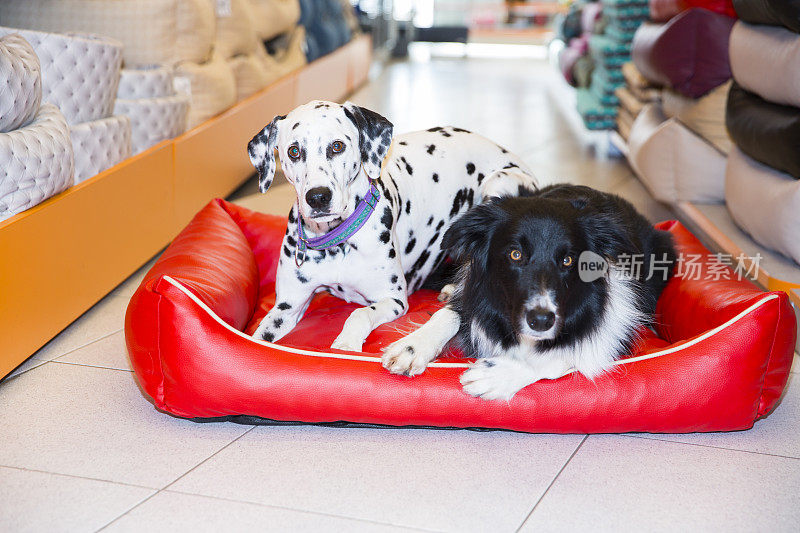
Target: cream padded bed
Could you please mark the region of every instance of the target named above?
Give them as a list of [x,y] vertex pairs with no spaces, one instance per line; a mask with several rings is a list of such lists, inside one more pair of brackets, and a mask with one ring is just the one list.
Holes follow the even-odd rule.
[[205,62],[210,55],[215,30],[214,0],[3,0],[0,3],[0,21],[9,26],[53,32],[65,32],[78,31],[104,35],[121,41],[124,46],[124,59],[126,67],[133,68],[156,64],[173,65],[181,61]]
[[726,101],[731,84],[730,80],[698,99],[693,99],[671,90],[663,90],[662,95],[663,109],[666,116],[677,119],[691,130],[708,141],[724,154],[728,153],[733,145],[725,125]]
[[116,115],[101,119],[70,126],[70,136],[73,147],[75,166],[75,184],[79,183],[117,164],[131,156],[131,122],[127,116]]
[[249,0],[251,11],[254,13],[253,22],[256,33],[261,40],[269,40],[289,31],[296,25],[300,18],[300,4],[298,0]]
[[32,122],[16,130],[0,134],[0,221],[34,206],[73,185],[73,150],[68,126],[64,117],[53,104],[43,104]]
[[40,62],[31,45],[22,36],[15,34],[10,34],[0,38],[0,132],[5,132],[13,130],[30,122],[35,116],[39,109],[42,95]]
[[118,99],[136,99],[169,96],[174,94],[173,79],[173,69],[168,67],[160,66],[151,66],[140,69],[123,69],[121,72],[118,90],[116,95]]
[[184,63],[177,65],[175,75],[176,89],[180,92],[185,92],[190,97],[190,105],[187,123],[187,128],[192,128],[231,107],[236,101],[236,81],[232,70],[225,60],[219,54],[215,53],[210,61],[204,64]]
[[170,96],[166,96],[136,99],[117,99],[114,114],[125,115],[131,119],[131,131],[132,153],[137,154],[162,141],[178,136],[186,130],[189,105],[189,97],[185,94],[175,94]]

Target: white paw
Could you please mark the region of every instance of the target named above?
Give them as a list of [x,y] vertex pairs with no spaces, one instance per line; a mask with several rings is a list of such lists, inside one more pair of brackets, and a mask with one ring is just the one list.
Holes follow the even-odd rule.
[[268,320],[263,320],[253,334],[253,338],[259,340],[265,340],[269,342],[272,342],[275,336],[274,333],[268,331],[268,326],[267,328]]
[[456,288],[456,284],[446,284],[441,290],[438,296],[438,301],[443,302],[449,302]]
[[351,351],[358,352],[362,351],[364,339],[354,337],[343,332],[342,332],[332,344],[330,348],[346,351]]
[[464,390],[469,395],[489,400],[509,400],[521,389],[534,381],[523,378],[528,373],[523,363],[507,357],[494,357],[496,358],[479,359],[459,377]]
[[412,334],[393,343],[386,348],[382,357],[382,366],[392,373],[405,375],[410,377],[422,373],[430,362],[439,354],[431,347],[431,343],[419,342],[418,336]]

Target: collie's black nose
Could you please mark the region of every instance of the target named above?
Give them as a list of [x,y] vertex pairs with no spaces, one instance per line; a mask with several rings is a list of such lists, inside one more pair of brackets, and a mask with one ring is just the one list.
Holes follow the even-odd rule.
[[332,197],[332,191],[327,187],[316,187],[309,190],[306,195],[306,200],[309,206],[314,209],[322,209],[327,207]]
[[551,310],[543,308],[535,308],[527,312],[526,319],[527,323],[532,330],[543,332],[551,329],[555,322],[555,315]]

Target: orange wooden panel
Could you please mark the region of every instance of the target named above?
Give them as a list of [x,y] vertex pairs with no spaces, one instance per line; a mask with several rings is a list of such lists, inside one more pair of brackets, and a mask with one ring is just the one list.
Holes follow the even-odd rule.
[[306,69],[299,72],[295,106],[301,105],[313,100],[341,101],[348,93],[349,66],[352,43],[351,43],[309,64]]
[[176,218],[174,224],[176,231],[181,228],[212,198],[227,196],[254,172],[246,151],[247,144],[253,136],[277,115],[284,114],[293,108],[298,74],[292,74],[258,92],[220,115],[197,127],[174,140]]
[[98,175],[31,209],[0,223],[0,377],[4,376],[99,300],[169,242],[174,233],[172,205],[172,145],[167,141]]

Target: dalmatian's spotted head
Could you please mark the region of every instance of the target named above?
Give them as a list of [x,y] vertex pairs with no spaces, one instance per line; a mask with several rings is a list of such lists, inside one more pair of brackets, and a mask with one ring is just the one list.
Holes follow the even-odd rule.
[[296,189],[301,214],[306,220],[322,223],[335,221],[346,217],[355,204],[351,186],[359,180],[367,180],[363,173],[376,180],[379,176],[382,162],[390,146],[393,126],[387,119],[376,113],[348,102],[343,104],[321,101],[312,101],[293,110],[288,115],[276,117],[248,143],[249,156],[259,175],[260,192],[266,192],[273,180],[276,167],[274,153],[277,148],[284,174]]

